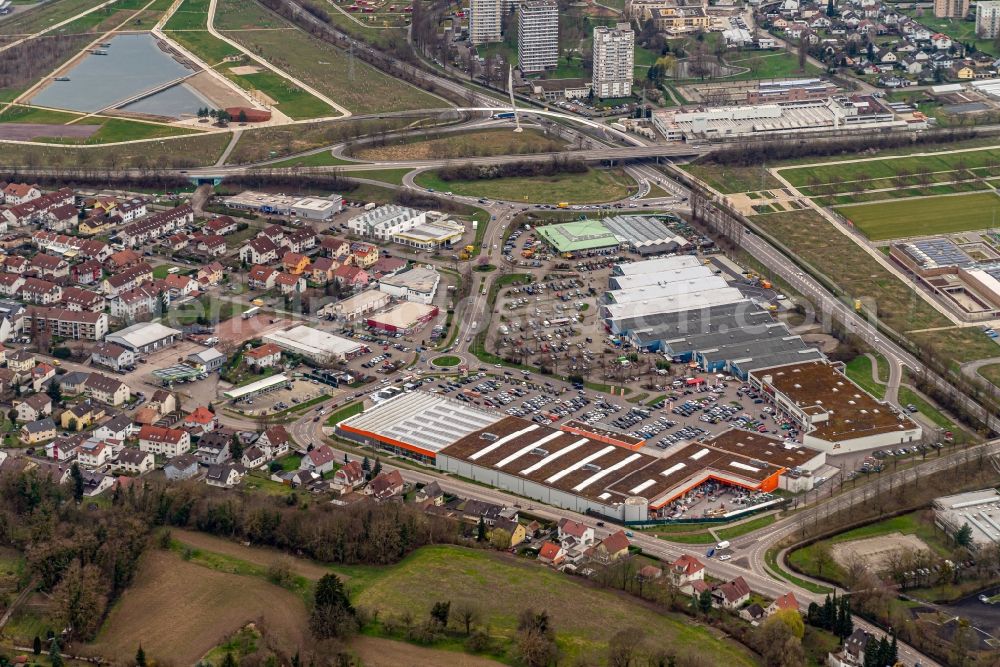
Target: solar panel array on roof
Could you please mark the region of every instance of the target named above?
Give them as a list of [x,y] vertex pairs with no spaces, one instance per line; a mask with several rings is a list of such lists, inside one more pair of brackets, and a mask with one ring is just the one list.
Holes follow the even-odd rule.
[[976,263],[965,252],[949,239],[943,238],[932,238],[918,240],[902,245],[909,255],[925,269],[950,266],[967,267]]

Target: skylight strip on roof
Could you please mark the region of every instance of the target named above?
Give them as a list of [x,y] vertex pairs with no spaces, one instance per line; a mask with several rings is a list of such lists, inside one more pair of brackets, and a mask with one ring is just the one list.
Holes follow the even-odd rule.
[[738,468],[744,470],[752,472],[760,472],[760,469],[737,461],[730,462],[730,466]]
[[702,448],[702,449],[689,457],[690,459],[695,460],[700,460],[704,456],[711,451],[707,448]]
[[547,465],[558,458],[577,449],[584,444],[588,442],[588,438],[583,438],[557,451],[552,453],[529,467],[519,472],[523,475],[527,475]]
[[678,471],[686,467],[683,462],[679,462],[670,468],[660,473],[663,476],[669,476]]
[[496,463],[494,467],[501,468],[536,448],[540,447],[549,442],[565,434],[563,431],[555,431],[540,439],[532,442],[518,450]]
[[596,473],[573,488],[573,491],[579,492],[611,473],[628,465],[637,459],[641,458],[641,454],[634,453],[633,454],[607,468]]
[[474,461],[502,446],[504,444],[536,429],[540,426],[533,423],[527,427],[519,431],[507,435],[495,441],[486,447],[471,455],[469,458]]
[[554,483],[576,470],[600,458],[606,454],[616,449],[616,446],[607,446],[599,451],[586,457],[575,463],[571,466],[557,473],[545,480],[549,484]]
[[643,491],[656,483],[656,480],[652,479],[649,479],[630,490],[629,493],[633,495],[637,494]]

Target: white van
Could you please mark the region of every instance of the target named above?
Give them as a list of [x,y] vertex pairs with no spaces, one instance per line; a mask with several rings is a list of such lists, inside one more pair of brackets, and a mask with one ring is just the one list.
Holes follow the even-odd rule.
[[731,545],[729,541],[722,541],[717,544],[717,550],[721,550],[728,549]]

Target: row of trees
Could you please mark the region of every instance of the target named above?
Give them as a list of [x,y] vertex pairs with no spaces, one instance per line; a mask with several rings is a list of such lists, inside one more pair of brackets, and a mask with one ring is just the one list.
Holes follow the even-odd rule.
[[550,176],[565,173],[586,173],[589,169],[583,160],[555,157],[548,161],[533,161],[516,162],[487,165],[478,165],[469,163],[442,167],[438,173],[441,179],[445,181],[464,180],[485,180],[509,177],[527,177]]

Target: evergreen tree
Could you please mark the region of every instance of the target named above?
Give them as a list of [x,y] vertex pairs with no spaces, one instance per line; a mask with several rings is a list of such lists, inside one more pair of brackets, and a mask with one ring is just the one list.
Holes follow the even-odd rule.
[[135,658],[136,667],[146,667],[147,665],[146,656],[141,644],[140,644],[137,651]]
[[82,502],[84,491],[84,482],[82,473],[77,463],[74,462],[71,468],[71,475],[73,486],[73,495],[74,499],[78,504]]
[[836,611],[832,597],[828,594],[825,599],[820,616],[820,626],[824,629],[830,630],[834,629],[834,625],[836,620]]
[[37,634],[33,641],[33,653],[37,656],[41,654],[42,646],[41,638]]
[[221,667],[238,667],[238,663],[234,656],[233,656],[232,652],[227,651],[225,655],[221,664]]
[[351,634],[357,627],[356,612],[351,604],[341,581],[336,575],[330,574],[323,576],[317,584],[314,596],[314,603],[309,622],[312,633],[318,639],[342,638]]
[[382,465],[380,459],[376,457],[374,466],[372,472],[372,478],[377,477],[382,471]]
[[480,517],[479,522],[477,528],[477,541],[481,542],[485,541],[486,537],[486,526],[483,517]]
[[894,665],[898,660],[898,644],[897,635],[894,627],[891,631],[891,637],[892,637],[887,658],[887,664]]
[[362,463],[362,469],[367,475],[371,470],[371,464],[367,456],[364,456]]
[[64,663],[61,654],[58,639],[53,639],[50,646],[49,655],[51,667],[63,667]]
[[864,650],[863,667],[885,667],[879,663],[879,654],[878,656],[879,643],[873,638],[869,638]]
[[436,602],[433,606],[430,613],[431,619],[441,627],[443,628],[447,626],[450,613],[451,601],[445,601],[441,602]]
[[962,527],[955,533],[954,538],[957,545],[963,547],[970,547],[972,543],[972,528],[968,523],[964,523]]
[[878,646],[878,653],[879,667],[889,664],[888,659],[890,653],[891,647],[887,636],[883,635]]
[[841,597],[841,605],[842,615],[837,634],[843,639],[851,635],[854,630],[853,621],[850,603],[850,599],[846,597]]

